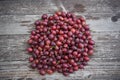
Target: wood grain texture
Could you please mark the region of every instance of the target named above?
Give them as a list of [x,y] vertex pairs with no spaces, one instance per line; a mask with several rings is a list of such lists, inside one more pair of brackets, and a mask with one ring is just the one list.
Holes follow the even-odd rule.
[[48,13],[52,13],[57,10],[58,10],[57,6],[55,6],[52,2],[51,4],[51,0],[11,0],[13,1],[9,0],[0,0],[0,10],[1,10],[0,14],[9,14],[7,15],[14,14],[21,15],[30,14],[28,15],[33,14],[39,14]]
[[[0,15],[0,35],[3,35],[10,34],[8,35],[13,34],[30,34],[27,32],[29,32],[32,30],[30,29],[34,27],[33,24],[35,20],[39,19],[41,15]],[[102,19],[95,20],[92,18],[87,19],[87,24],[89,24],[92,31],[102,32],[107,31],[115,32],[115,31],[119,32],[120,30],[120,26],[119,28],[120,22],[120,20],[119,20],[116,22],[112,22],[110,17],[104,18],[102,15],[101,17]],[[82,15],[85,16],[87,15]],[[98,16],[100,16],[99,14]]]
[[13,1],[9,0],[0,0],[0,12],[1,10],[0,14],[15,14],[22,15],[20,14],[24,15],[27,14],[31,15],[36,14],[38,15],[44,13],[52,13],[57,10],[63,10],[64,7],[67,11],[78,13],[76,12],[81,13],[86,13],[84,14],[91,13],[104,13],[102,14],[111,13],[116,13],[120,11],[120,9],[119,11],[120,5],[119,7],[120,2],[115,0],[89,0],[89,3],[88,0],[60,0],[62,1],[56,0],[33,0],[35,1],[31,0],[11,0]]
[[[120,19],[119,21],[120,15],[120,1],[112,0],[60,0],[0,0],[0,80],[120,80],[120,48]],[[87,22],[90,26],[92,32],[93,38],[94,39],[96,43],[95,48],[95,52],[87,66],[86,66],[84,70],[79,70],[67,77],[65,77],[62,75],[58,73],[54,73],[53,75],[40,76],[37,70],[32,70],[34,69],[29,68],[30,63],[28,61],[28,57],[30,56],[26,51],[27,46],[26,41],[28,40],[30,32],[34,27],[33,26],[34,21],[40,18],[40,16],[44,13],[46,13],[50,15],[56,11],[56,10],[60,10],[67,11],[74,13],[78,16],[82,15],[83,16],[87,19]]]

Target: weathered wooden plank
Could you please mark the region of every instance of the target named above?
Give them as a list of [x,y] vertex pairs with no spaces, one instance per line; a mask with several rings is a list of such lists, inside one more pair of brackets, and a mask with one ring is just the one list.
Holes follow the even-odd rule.
[[[27,43],[26,43],[29,36],[30,35],[26,35],[20,34],[22,35],[1,35],[0,38],[1,36],[0,41],[0,54],[2,57],[1,56],[0,61],[6,61],[4,60],[8,61],[21,60],[26,60],[26,59],[28,56],[26,51],[25,51],[27,47]],[[115,32],[111,34],[110,35],[108,31],[108,33],[104,33],[100,32],[102,33],[93,33],[95,42],[96,42],[95,48],[95,52],[94,56],[91,57],[96,58],[119,58],[120,56],[119,54],[120,50],[118,49],[120,46],[119,42],[120,38],[120,34],[118,33],[117,35],[117,32]],[[10,56],[12,57],[9,57]],[[114,62],[114,59],[113,60]]]
[[[40,15],[18,15],[20,16],[16,15],[1,15],[0,18],[0,35],[11,34],[28,34],[29,31],[31,31],[31,29],[33,26],[34,21],[40,18]],[[120,31],[120,26],[119,28],[120,22],[120,21],[115,22],[115,23],[111,21],[111,18],[110,17],[106,18],[101,17],[103,18],[102,19],[96,20],[87,20],[87,22],[90,26],[91,30],[98,32],[101,31]]]
[[13,1],[9,0],[0,0],[0,14],[9,14],[7,15],[12,14],[19,14],[17,15],[26,14],[39,14],[48,13],[52,13],[56,11],[57,10],[58,10],[57,6],[54,5],[56,4],[51,3],[51,0],[19,0],[21,1],[17,0],[11,0]]
[[98,31],[120,31],[119,23],[120,23],[119,21],[115,23],[111,21],[111,18],[107,18],[107,19],[93,20],[89,20],[88,23],[89,25],[90,23],[90,27],[92,31],[93,30],[97,32]]
[[[96,57],[96,59],[91,59],[89,63],[88,61],[88,64],[85,68],[85,70],[92,70],[90,69],[95,70],[99,70],[104,71],[102,70],[107,70],[116,71],[114,70],[120,71],[119,67],[120,69],[120,63],[118,62],[113,62],[105,61],[101,61],[99,57],[99,61]],[[5,71],[16,71],[17,72],[22,70],[26,70],[30,71],[33,70],[29,68],[30,63],[26,60],[27,61],[14,61],[10,62],[9,60],[9,62],[5,61],[6,62],[0,62],[0,72]]]
[[4,34],[2,35],[7,34],[27,34],[31,27],[34,27],[30,24],[34,23],[32,22],[36,20],[41,16],[30,15],[28,18],[28,15],[20,16],[22,15],[15,15],[17,16],[11,15],[1,15],[0,18],[0,33],[1,35]]
[[[23,46],[19,47],[13,47],[9,48],[9,50],[6,49],[8,48],[1,48],[2,50],[0,52],[1,52],[0,55],[1,56],[0,61],[14,61],[23,60],[24,61],[25,59],[26,61],[29,56],[25,50],[23,49],[24,47],[21,49],[19,49]],[[114,62],[115,61],[119,61],[120,59],[119,60],[120,55],[119,54],[120,50],[114,50],[113,48],[113,51],[109,51],[99,50],[96,49],[97,53],[96,51],[92,57],[93,59],[96,58],[101,58],[101,62],[102,61],[107,61],[105,60]],[[100,61],[99,59],[96,61]],[[9,57],[10,56],[12,57]]]
[[[2,72],[0,76],[4,77],[8,77],[9,79],[9,77],[16,78],[28,78],[26,77],[31,78],[33,78],[33,80],[35,79],[36,80],[46,78],[46,80],[57,80],[55,79],[62,80],[70,80],[68,79],[72,80],[73,78],[73,80],[77,79],[81,79],[85,80],[87,79],[90,80],[88,79],[92,80],[95,79],[93,80],[104,79],[109,80],[107,79],[111,78],[111,80],[118,80],[120,78],[119,74],[120,76],[120,74],[117,70],[116,72],[114,71],[103,71],[95,70],[97,71],[91,70],[90,71],[82,70],[76,71],[75,73],[71,74],[67,77],[65,77],[62,75],[58,73],[55,73],[51,75],[40,76],[38,73],[39,72],[33,71],[28,71],[24,70],[26,71],[20,71],[18,72],[12,71],[8,73],[6,72],[7,73]],[[6,73],[10,75],[5,76]],[[38,77],[37,78],[37,79],[34,78]],[[95,74],[98,73],[100,74]]]
[[88,0],[64,0],[66,1],[62,0],[61,1],[57,0],[19,0],[21,1],[17,0],[1,0],[0,3],[0,10],[1,10],[0,14],[21,14],[19,15],[24,14],[35,14],[48,13],[52,13],[57,10],[63,10],[65,8],[67,11],[79,13],[114,13],[112,12],[116,13],[119,12],[119,7],[120,9],[119,3],[120,5],[119,1],[109,0],[89,0],[89,3]]
[[75,1],[71,0],[67,1],[69,0],[62,0],[63,6],[69,11],[73,12],[77,13],[75,12],[81,13],[85,13],[83,12],[88,13],[114,13],[112,12],[116,13],[119,12],[120,4],[119,6],[120,2],[119,1],[111,0],[89,0],[89,3],[88,0],[73,0]]

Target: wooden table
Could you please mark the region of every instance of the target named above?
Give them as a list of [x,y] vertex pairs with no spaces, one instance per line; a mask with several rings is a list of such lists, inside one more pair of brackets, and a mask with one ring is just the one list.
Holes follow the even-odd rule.
[[[118,0],[0,0],[0,80],[120,80],[120,19],[119,21],[120,15],[120,1]],[[86,66],[84,70],[80,70],[75,72],[75,73],[68,76],[69,77],[64,77],[64,76],[58,73],[54,73],[53,75],[40,76],[37,71],[32,69],[28,67],[30,63],[28,62],[28,58],[29,56],[25,50],[27,46],[26,41],[28,40],[30,32],[33,27],[32,25],[35,20],[39,19],[42,14],[44,13],[51,14],[58,10],[60,10],[72,12],[79,16],[81,15],[86,17],[87,21],[87,22],[90,26],[92,32],[93,38],[94,39],[96,43],[95,48],[95,52],[90,61],[88,65],[89,66]]]

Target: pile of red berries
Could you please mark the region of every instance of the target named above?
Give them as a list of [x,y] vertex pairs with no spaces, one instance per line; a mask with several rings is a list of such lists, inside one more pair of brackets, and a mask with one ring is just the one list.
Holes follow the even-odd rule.
[[94,50],[93,50],[95,42],[94,44],[94,41],[92,39],[89,27],[86,23],[85,19],[82,17],[77,18],[74,14],[70,13],[61,12],[57,12],[49,17],[47,14],[43,14],[41,18],[41,20],[37,20],[35,23],[35,30],[31,31],[30,40],[29,38],[28,42],[30,46],[27,50],[32,55],[29,59],[29,60],[31,63],[31,67],[34,68],[38,69],[40,74],[43,75],[48,74],[46,73],[51,74],[56,71],[66,76],[73,72],[78,70],[79,69],[83,69],[84,67],[90,59],[89,56],[93,54]]

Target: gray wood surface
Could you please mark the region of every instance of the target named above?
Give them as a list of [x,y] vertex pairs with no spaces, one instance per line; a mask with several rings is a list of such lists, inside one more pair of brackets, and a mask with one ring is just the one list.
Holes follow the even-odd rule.
[[[120,1],[118,0],[67,0],[0,0],[0,80],[120,80],[120,29]],[[51,14],[58,10],[68,11],[74,13],[78,16],[82,15],[83,16],[87,19],[87,22],[90,26],[92,32],[93,38],[94,39],[96,43],[95,48],[95,52],[87,66],[86,66],[84,70],[80,70],[75,72],[74,74],[70,74],[68,77],[64,77],[64,76],[58,73],[54,73],[53,75],[40,76],[37,70],[32,70],[34,69],[29,68],[29,64],[28,59],[29,56],[26,51],[27,46],[26,41],[28,40],[30,32],[33,28],[33,24],[35,20],[39,19],[42,14],[44,13]]]

